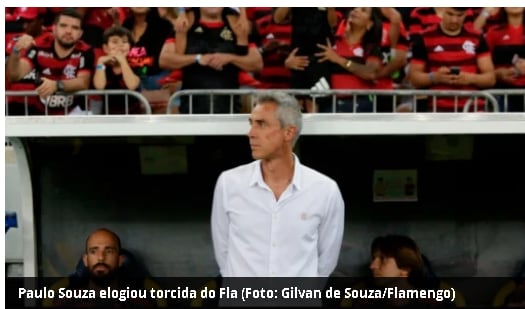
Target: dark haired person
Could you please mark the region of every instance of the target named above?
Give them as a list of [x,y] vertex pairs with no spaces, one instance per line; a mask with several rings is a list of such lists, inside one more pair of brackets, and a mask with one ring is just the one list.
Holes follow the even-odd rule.
[[[102,47],[105,54],[97,59],[97,64],[93,79],[93,84],[96,89],[124,89],[138,91],[140,90],[140,79],[133,71],[128,62],[127,56],[130,50],[132,40],[131,33],[128,29],[120,26],[115,26],[107,29],[104,33]],[[126,106],[126,96],[118,95],[120,96],[109,96],[105,105],[108,108],[107,113],[111,114],[136,113],[140,113],[140,107],[133,97],[128,97],[128,106]]]
[[[486,34],[486,40],[489,48],[492,54],[492,59],[496,69],[496,77],[497,81],[496,88],[503,89],[521,89],[525,88],[525,28],[524,7],[506,7],[500,9],[498,23],[494,26],[490,28]],[[500,110],[514,112],[523,112],[525,107],[525,98],[521,95],[509,95],[507,104],[501,99]]]
[[[382,65],[380,48],[382,28],[379,9],[369,7],[358,7],[351,10],[346,19],[346,26],[343,34],[336,37],[333,48],[327,39],[326,44],[317,44],[322,51],[315,54],[318,62],[331,64],[330,84],[332,89],[356,89],[361,90],[373,88],[379,71]],[[338,96],[336,112],[373,112],[373,103],[368,96]],[[319,108],[319,112],[332,112],[332,103],[331,102],[321,102]]]
[[[449,7],[445,9],[440,23],[428,29],[421,34],[412,37],[412,58],[410,62],[409,77],[411,84],[416,88],[422,88],[436,90],[475,90],[491,88],[495,83],[494,66],[485,40],[481,33],[468,29],[464,24],[466,17],[467,8],[457,8]],[[474,99],[447,97],[436,98],[436,104],[430,99],[428,108],[432,111],[442,112],[485,111],[485,101],[481,99]]]
[[37,91],[40,97],[41,104],[35,107],[42,114],[59,114],[82,113],[81,108],[86,109],[83,104],[84,98],[61,94],[65,92],[73,92],[88,89],[91,82],[93,59],[93,53],[91,47],[80,40],[82,33],[82,17],[75,9],[64,9],[57,14],[52,30],[53,36],[39,42],[35,46],[35,39],[29,35],[22,35],[13,48],[7,63],[7,71],[10,81],[17,81],[21,79],[34,69],[39,77]]

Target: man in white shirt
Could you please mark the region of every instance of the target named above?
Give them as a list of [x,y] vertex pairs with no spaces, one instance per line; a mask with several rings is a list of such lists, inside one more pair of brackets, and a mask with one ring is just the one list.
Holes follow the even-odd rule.
[[256,161],[224,172],[219,177],[215,188],[211,220],[213,244],[216,258],[222,277],[328,277],[336,267],[341,247],[344,225],[344,202],[336,182],[324,175],[301,164],[292,149],[299,136],[302,126],[302,114],[295,98],[284,93],[274,93],[259,97],[250,117],[250,129],[248,134],[252,155]]

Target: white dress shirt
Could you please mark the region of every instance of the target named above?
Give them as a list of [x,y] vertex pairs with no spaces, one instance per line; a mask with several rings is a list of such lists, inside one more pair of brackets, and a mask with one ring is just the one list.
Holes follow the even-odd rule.
[[263,179],[260,160],[223,172],[219,177],[215,188],[211,220],[212,237],[216,260],[223,277],[328,277],[336,267],[341,247],[344,225],[344,202],[336,182],[328,177],[301,164],[295,155],[294,174],[291,182],[278,200]]

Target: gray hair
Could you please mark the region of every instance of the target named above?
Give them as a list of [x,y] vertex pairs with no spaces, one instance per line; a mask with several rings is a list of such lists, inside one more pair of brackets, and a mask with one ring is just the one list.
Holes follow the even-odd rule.
[[292,96],[284,92],[274,92],[270,93],[264,94],[259,95],[256,99],[256,104],[275,103],[277,106],[276,116],[280,123],[283,128],[287,126],[293,126],[297,128],[295,137],[292,141],[292,147],[295,145],[300,135],[302,128],[302,114],[301,109],[296,99]]

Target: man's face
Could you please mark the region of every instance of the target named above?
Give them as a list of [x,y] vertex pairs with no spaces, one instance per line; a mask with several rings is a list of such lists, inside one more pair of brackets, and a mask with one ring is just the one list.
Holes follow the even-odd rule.
[[294,127],[283,128],[280,123],[277,117],[277,105],[274,103],[266,103],[262,104],[257,104],[252,112],[249,121],[251,127],[248,134],[253,159],[271,159],[279,156],[291,140],[295,131]]
[[54,26],[53,31],[54,36],[57,41],[62,47],[67,49],[72,47],[78,42],[81,37],[83,32],[81,28],[81,20],[68,16],[61,16],[57,22]]
[[88,268],[92,279],[102,279],[112,277],[117,269],[120,265],[121,260],[118,247],[118,243],[113,235],[105,231],[96,231],[88,240],[86,246],[86,252],[83,257],[84,266]]
[[460,30],[463,26],[466,15],[465,11],[456,10],[452,8],[445,8],[442,18],[442,26],[446,31],[451,32],[456,32]]

